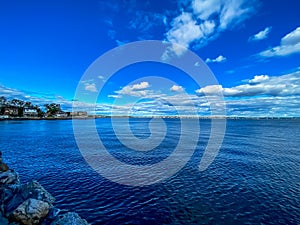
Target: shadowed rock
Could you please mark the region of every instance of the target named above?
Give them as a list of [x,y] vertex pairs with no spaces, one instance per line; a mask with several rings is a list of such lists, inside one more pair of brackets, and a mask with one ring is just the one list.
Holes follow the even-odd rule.
[[30,198],[40,200],[46,202],[47,202],[51,207],[55,200],[55,198],[47,191],[36,181],[32,181],[20,186],[15,187],[14,191],[11,191],[9,188],[5,190],[9,193],[6,195],[13,195],[11,199],[7,203],[4,208],[5,216],[9,216],[11,212],[15,210],[21,203]]
[[0,150],[0,172],[5,172],[9,170],[9,166],[8,168],[7,164],[4,163],[2,159],[2,153]]
[[40,224],[41,220],[48,214],[50,206],[48,203],[40,200],[30,198],[25,201],[14,210],[11,215],[11,219],[14,221],[20,222],[25,225],[36,225]]
[[59,216],[60,210],[54,207],[53,205],[55,198],[36,181],[32,181],[25,184],[20,184],[19,175],[13,170],[8,168],[8,167],[2,160],[2,153],[0,150],[0,225],[72,225],[88,225],[87,221],[80,218],[78,214],[74,213],[67,213]]
[[55,202],[55,198],[41,185],[36,181],[31,181],[26,184],[22,185],[20,192],[22,196],[24,199],[33,198],[39,200],[44,201],[50,204],[51,205]]
[[21,181],[19,181],[19,177],[17,173],[13,170],[9,170],[5,172],[0,172],[0,185],[2,185],[17,184]]
[[69,212],[68,213],[58,216],[58,218],[49,225],[88,225],[87,221],[81,218],[80,217],[77,213]]

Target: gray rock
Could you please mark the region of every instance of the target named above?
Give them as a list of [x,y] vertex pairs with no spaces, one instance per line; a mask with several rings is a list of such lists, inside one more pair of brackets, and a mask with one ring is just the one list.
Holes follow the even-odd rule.
[[14,170],[10,169],[2,160],[2,153],[0,150],[0,225],[76,225],[88,225],[87,221],[83,219],[76,213],[67,213],[59,216],[60,210],[52,206],[55,200],[55,198],[36,181],[31,181],[24,185],[20,184],[19,176]]
[[16,184],[20,183],[19,177],[17,173],[13,170],[9,170],[5,172],[0,172],[0,185],[3,185]]
[[49,203],[39,200],[30,198],[25,201],[14,210],[11,215],[11,219],[14,221],[20,222],[25,225],[39,225],[42,220],[42,219],[46,217],[49,211],[50,206]]
[[29,198],[33,198],[39,200],[44,201],[50,204],[51,205],[54,203],[55,199],[45,188],[36,181],[31,181],[24,185],[22,185],[20,192],[24,200]]
[[[30,198],[36,199],[39,200],[46,202],[47,202],[51,207],[53,202],[54,204],[55,198],[47,191],[36,181],[32,181],[22,185],[13,185],[6,188],[9,189],[13,190],[13,194],[12,198],[8,198],[11,196],[6,197],[10,200],[5,202],[4,211],[6,216],[7,216],[18,207],[21,203]],[[7,189],[8,194],[6,195],[10,195],[8,190]],[[5,198],[5,196],[2,197]]]
[[77,213],[72,212],[68,212],[68,213],[60,215],[57,219],[53,221],[50,225],[89,225],[86,220],[82,219]]
[[60,212],[60,209],[53,207],[52,206],[49,210],[48,214],[44,220],[43,221],[41,225],[47,225],[51,224],[51,222],[55,220],[58,216]]
[[8,217],[10,213],[18,207],[24,200],[21,195],[22,194],[18,193],[16,194],[4,205],[4,209],[5,215],[6,216]]
[[15,192],[13,191],[15,190],[9,187],[0,187],[0,201],[5,204],[6,203],[10,201],[14,196]]
[[50,208],[47,218],[52,219],[54,220],[58,215],[60,213],[60,209],[52,207],[53,208]]

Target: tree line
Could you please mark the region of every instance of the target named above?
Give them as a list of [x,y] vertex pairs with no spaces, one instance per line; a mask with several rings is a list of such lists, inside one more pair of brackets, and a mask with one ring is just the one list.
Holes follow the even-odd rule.
[[38,105],[34,105],[33,103],[29,101],[25,101],[17,99],[8,100],[3,96],[1,96],[0,99],[0,114],[3,115],[5,111],[6,108],[10,107],[17,108],[18,110],[18,116],[23,116],[24,109],[31,109],[36,110],[37,114],[38,117],[42,117],[46,115],[47,113],[47,116],[54,116],[56,113],[63,112],[60,106],[60,104],[52,103],[43,105],[46,111],[43,111]]

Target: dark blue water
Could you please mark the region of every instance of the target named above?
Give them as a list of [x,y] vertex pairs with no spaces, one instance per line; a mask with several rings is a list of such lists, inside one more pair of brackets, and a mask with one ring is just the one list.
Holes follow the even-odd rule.
[[[210,120],[201,120],[201,132],[197,148],[191,159],[183,169],[173,176],[161,183],[143,187],[131,187],[112,182],[96,173],[85,161],[80,153],[73,135],[72,122],[68,120],[61,121],[0,121],[0,148],[3,152],[5,161],[20,174],[21,180],[25,182],[32,179],[36,179],[50,192],[57,198],[56,205],[63,210],[75,211],[88,220],[91,224],[300,224],[300,120],[228,120],[226,135],[221,149],[215,160],[208,169],[202,172],[198,171],[198,165],[206,145],[210,129]],[[104,144],[116,158],[127,163],[147,164],[155,163],[168,157],[172,152],[177,143],[180,132],[180,121],[173,119],[165,120],[167,127],[167,134],[163,142],[155,150],[146,152],[138,152],[126,148],[116,139],[109,119],[97,119],[96,123],[99,133]],[[131,127],[136,135],[145,138],[149,135],[148,120],[142,119],[132,119]],[[83,131],[85,125],[82,120]],[[191,119],[191,129],[193,124]]]

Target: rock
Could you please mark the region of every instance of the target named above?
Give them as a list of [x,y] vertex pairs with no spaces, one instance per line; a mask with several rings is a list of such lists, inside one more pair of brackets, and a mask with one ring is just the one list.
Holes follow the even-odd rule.
[[1,188],[0,186],[0,200],[3,204],[4,203],[10,200],[13,196],[13,191],[10,189],[2,186]]
[[11,219],[14,221],[20,222],[25,225],[39,225],[42,220],[42,219],[46,217],[49,211],[50,206],[49,203],[39,200],[30,198],[25,201],[14,210],[11,215]]
[[60,209],[53,207],[52,206],[49,210],[48,214],[44,220],[43,221],[41,225],[47,225],[51,224],[51,222],[55,220],[58,216],[60,212]]
[[8,201],[7,204],[4,205],[4,209],[5,215],[6,216],[8,217],[10,213],[16,209],[24,200],[21,195],[22,194],[18,193],[14,195],[13,198]]
[[0,172],[5,172],[9,170],[9,166],[8,168],[7,164],[3,163],[2,154],[1,150],[0,152]]
[[60,210],[52,206],[56,199],[36,181],[32,181],[25,184],[20,184],[19,175],[13,170],[8,168],[8,166],[2,161],[2,153],[0,150],[0,225],[72,225],[88,225],[87,221],[79,217],[79,215],[75,213],[67,213],[59,216]]
[[50,225],[88,225],[87,221],[83,219],[76,213],[72,212],[68,212],[68,213],[60,215],[57,219],[53,221]]
[[23,184],[20,191],[24,200],[29,198],[33,198],[39,200],[44,201],[50,204],[51,205],[55,202],[55,198],[41,185],[36,181],[31,181],[24,185]]
[[[6,203],[4,207],[4,211],[6,216],[10,215],[12,211],[14,211],[21,203],[30,198],[36,199],[39,200],[46,202],[47,202],[51,207],[55,200],[55,198],[47,191],[36,181],[32,181],[23,185],[19,185],[9,186],[10,188],[14,188],[13,195]],[[8,189],[7,192],[9,192]]]
[[9,170],[9,169],[8,165],[4,163],[0,163],[0,172],[5,172]]
[[50,219],[54,220],[54,218],[55,220],[60,212],[60,209],[52,207],[53,208],[50,208],[47,218]]
[[0,172],[0,185],[16,184],[20,183],[19,177],[17,173],[13,170],[9,170],[5,172]]

